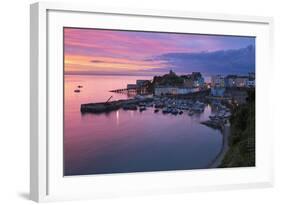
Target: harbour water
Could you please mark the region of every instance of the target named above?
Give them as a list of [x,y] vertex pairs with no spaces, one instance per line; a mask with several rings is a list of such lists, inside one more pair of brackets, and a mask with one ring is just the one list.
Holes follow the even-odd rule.
[[[136,79],[151,79],[151,77],[135,76],[107,76],[65,75],[64,108],[64,176],[76,175],[118,173],[153,171],[181,170],[206,168],[217,155],[220,151],[222,146],[222,136],[219,130],[213,129],[199,123],[208,119],[212,108],[208,105],[205,106],[204,112],[190,116],[185,112],[181,115],[162,114],[162,112],[154,113],[154,108],[149,108],[142,112],[130,110],[126,111],[121,109],[109,113],[93,114],[81,114],[80,109],[80,105],[85,103],[100,102],[104,102],[111,96],[113,96],[112,100],[125,99],[131,97],[125,94],[112,93],[108,91],[118,88],[125,88],[128,83],[135,83]],[[74,92],[78,85],[82,85],[81,92]]]

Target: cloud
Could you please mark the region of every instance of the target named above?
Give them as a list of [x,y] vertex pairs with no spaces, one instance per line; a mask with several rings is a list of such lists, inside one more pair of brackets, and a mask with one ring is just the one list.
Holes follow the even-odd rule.
[[253,46],[253,52],[247,51],[243,54],[244,49],[238,49],[250,45],[255,45],[255,38],[251,37],[210,35],[184,34],[151,32],[92,29],[64,28],[64,45],[65,67],[65,71],[90,72],[122,72],[125,74],[132,71],[151,74],[156,73],[164,73],[172,69],[177,72],[186,73],[194,71],[200,71],[203,73],[230,73],[245,72],[250,69],[254,70],[255,64],[255,54]]
[[115,71],[109,70],[111,71],[91,70],[83,70],[79,71],[77,70],[65,71],[64,73],[68,75],[109,75],[134,76],[150,76],[151,78],[156,75],[161,75],[164,73],[159,71],[155,71],[153,70],[158,70],[158,68],[153,68],[150,70],[143,70],[127,71],[129,70],[124,71],[114,70]]
[[106,61],[96,60],[92,60],[89,62],[94,63],[104,63]]
[[167,62],[169,66],[165,68],[159,69],[162,71],[171,69],[177,72],[182,73],[190,72],[195,71],[199,71],[203,73],[212,75],[217,74],[227,74],[231,73],[236,74],[245,74],[255,71],[255,46],[249,44],[249,46],[239,49],[223,50],[211,52],[187,53],[168,53],[158,56],[153,59],[158,60],[163,60]]

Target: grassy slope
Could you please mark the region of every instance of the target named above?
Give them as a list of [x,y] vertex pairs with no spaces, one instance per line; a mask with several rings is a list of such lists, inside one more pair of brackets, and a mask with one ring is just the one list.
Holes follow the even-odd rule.
[[220,166],[221,167],[236,167],[255,166],[255,92],[250,90],[247,104],[241,105],[234,109],[233,115],[230,120],[231,124],[231,133],[229,142],[230,148],[226,154]]

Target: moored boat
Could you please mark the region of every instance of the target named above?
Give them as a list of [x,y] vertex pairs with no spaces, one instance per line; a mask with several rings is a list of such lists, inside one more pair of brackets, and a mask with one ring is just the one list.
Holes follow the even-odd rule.
[[195,113],[194,112],[193,110],[189,110],[188,115],[191,116]]
[[123,109],[126,110],[137,110],[137,106],[133,104],[125,104],[124,106],[123,104]]
[[141,106],[139,109],[140,112],[144,111],[145,109],[146,111],[146,107],[145,106]]
[[174,115],[177,115],[178,114],[178,110],[176,109],[172,109],[171,113]]
[[212,120],[214,120],[218,117],[214,114],[212,114],[208,117]]
[[163,114],[170,113],[172,111],[168,108],[164,108],[162,111]]

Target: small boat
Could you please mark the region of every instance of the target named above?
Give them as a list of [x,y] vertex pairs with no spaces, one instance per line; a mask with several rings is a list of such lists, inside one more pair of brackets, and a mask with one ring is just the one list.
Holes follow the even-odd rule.
[[158,113],[159,111],[159,109],[155,109],[154,112],[154,113]]
[[189,108],[189,107],[185,105],[180,108],[183,110],[188,110]]
[[224,111],[221,111],[217,114],[218,118],[222,119],[223,117],[224,119],[225,113]]
[[136,94],[135,99],[142,100],[146,99],[145,98],[145,97],[141,95],[137,95]]
[[129,104],[125,104],[124,106],[123,104],[123,109],[126,110],[137,110],[137,106],[135,105]]
[[157,108],[163,108],[164,106],[164,104],[162,103],[156,103],[154,107]]
[[192,116],[194,113],[194,111],[190,110],[188,114],[190,116]]
[[146,106],[149,107],[153,107],[153,103],[147,103]]
[[182,115],[183,113],[182,109],[181,111],[180,109],[179,114]]
[[146,107],[145,106],[141,106],[139,109],[140,112],[144,111],[145,109],[146,111]]
[[76,86],[79,88],[83,88],[83,86],[81,85]]
[[139,105],[141,107],[145,107],[146,105],[146,103],[142,102],[140,102]]
[[218,117],[214,114],[212,114],[208,117],[212,120],[214,120]]
[[79,93],[81,91],[79,89],[75,89],[74,92]]
[[231,113],[230,112],[226,112],[224,116],[224,118],[228,118],[231,117]]
[[178,114],[178,110],[176,109],[172,109],[171,113],[174,115],[177,115]]
[[169,108],[164,108],[162,111],[163,114],[170,113],[171,112]]

